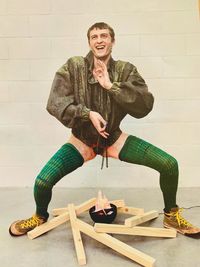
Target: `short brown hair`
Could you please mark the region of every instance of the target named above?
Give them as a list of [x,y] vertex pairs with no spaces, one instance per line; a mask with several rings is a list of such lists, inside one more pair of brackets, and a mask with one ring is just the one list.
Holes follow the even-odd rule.
[[115,33],[112,27],[110,27],[107,23],[101,22],[99,22],[94,24],[88,29],[87,34],[88,42],[90,39],[90,33],[93,29],[97,28],[98,29],[108,29],[111,37],[112,42],[115,41]]

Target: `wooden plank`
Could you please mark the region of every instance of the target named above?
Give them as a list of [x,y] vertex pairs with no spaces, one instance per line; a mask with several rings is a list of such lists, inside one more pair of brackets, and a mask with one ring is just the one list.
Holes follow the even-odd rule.
[[113,225],[106,224],[96,223],[94,227],[94,230],[99,233],[110,233],[114,234],[133,235],[145,236],[158,237],[167,237],[172,238],[176,237],[176,230],[172,229],[157,228],[149,227],[136,227],[138,226],[132,227],[128,227],[124,225],[120,225],[112,224]]
[[85,252],[82,241],[81,235],[76,222],[77,217],[76,216],[74,204],[69,204],[68,206],[68,210],[70,218],[70,220],[73,236],[75,247],[76,252],[79,265],[85,265],[86,263],[86,257]]
[[[66,212],[62,214],[41,225],[32,230],[27,233],[29,239],[33,239],[51,230],[68,221],[69,219],[69,214],[70,213]],[[81,204],[76,208],[75,209],[77,214],[79,214],[87,210],[94,205],[94,199],[91,199]]]
[[66,207],[62,207],[64,208],[59,208],[53,209],[51,213],[53,217],[54,216],[58,216],[66,212],[68,212],[68,208]]
[[[94,206],[96,202],[96,198],[92,198],[88,200],[78,206],[76,206],[76,213],[78,209],[79,213],[79,214],[83,212],[81,208],[82,207],[84,207],[84,211],[90,210],[89,209],[93,206]],[[63,214],[64,212],[68,212],[68,208],[66,207],[62,208],[60,208],[54,209],[52,210],[52,214],[53,216],[57,216]]]
[[125,204],[124,200],[113,200],[109,202],[112,204],[113,204],[118,208],[124,207],[125,205]]
[[154,210],[150,211],[141,215],[134,216],[126,219],[125,221],[125,225],[128,227],[132,227],[143,223],[153,219],[159,216],[158,212]]
[[[68,208],[66,207],[62,208],[54,209],[53,208],[52,213],[53,216],[57,216],[63,214],[63,213],[68,211]],[[124,207],[125,205],[124,200],[114,200],[109,202],[117,206],[117,208]],[[90,202],[89,203],[88,211],[92,206],[94,206],[96,203],[96,198],[93,198],[89,200],[84,203]],[[90,206],[91,202],[91,200],[94,200],[93,205]],[[80,205],[76,207],[77,208],[81,207],[80,206]],[[87,211],[86,209],[85,211]]]
[[27,233],[29,239],[33,239],[47,232],[64,223],[69,220],[69,213],[65,213],[61,215],[57,217],[56,217],[49,221],[39,226],[32,230]]
[[132,215],[140,215],[144,214],[144,209],[131,207],[125,206],[124,207],[120,207],[118,210],[118,213],[120,213]]
[[100,242],[132,260],[146,267],[153,267],[155,262],[155,259],[140,251],[133,248],[111,236],[107,234],[103,233],[96,233],[93,227],[86,223],[78,219],[77,218],[77,223],[80,230],[82,232],[96,240]]
[[75,207],[76,213],[78,215],[84,212],[89,210],[92,206],[94,206],[96,202],[96,198],[91,198],[93,199],[90,199],[84,202],[77,207]]

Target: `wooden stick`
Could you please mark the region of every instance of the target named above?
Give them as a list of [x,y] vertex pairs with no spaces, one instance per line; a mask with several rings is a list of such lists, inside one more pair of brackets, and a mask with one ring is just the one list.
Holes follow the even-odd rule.
[[131,217],[125,220],[125,225],[128,227],[132,227],[145,222],[153,219],[159,216],[157,211],[156,211],[153,210],[148,212],[143,214],[144,215],[139,215]]
[[140,215],[144,214],[144,209],[131,207],[125,206],[126,207],[121,207],[118,209],[118,213],[128,214],[133,215]]
[[51,214],[53,215],[51,216],[58,216],[66,212],[68,212],[68,208],[66,207],[62,207],[64,208],[59,208],[53,209]]
[[69,214],[70,218],[70,220],[73,236],[75,247],[76,252],[79,265],[85,265],[86,263],[86,257],[84,249],[80,232],[77,226],[76,219],[77,219],[75,211],[74,204],[69,204],[68,207]]
[[[75,207],[76,211],[80,209],[80,213],[79,214],[83,212],[81,209],[81,207],[83,207],[87,206],[89,210],[94,204],[95,206],[96,200],[96,198],[92,198],[88,200],[80,205]],[[52,214],[53,216],[57,216],[63,214],[64,212],[68,212],[68,208],[66,207],[62,208],[60,208],[54,209],[52,210]],[[88,209],[84,210],[87,211],[87,210]]]
[[[62,214],[41,225],[32,230],[27,233],[29,239],[33,239],[49,231],[66,222],[69,220],[69,214],[70,213],[66,212]],[[91,199],[87,201],[79,205],[79,206],[75,208],[77,214],[79,214],[87,210],[94,205],[94,199]]]
[[32,230],[27,233],[29,239],[33,239],[47,232],[64,223],[69,220],[69,213],[63,213],[63,214],[57,217],[56,217],[49,221],[39,226]]
[[157,228],[147,227],[136,227],[138,226],[132,227],[128,227],[124,225],[120,225],[112,224],[113,225],[106,224],[96,223],[94,227],[95,231],[99,233],[111,233],[115,234],[134,235],[144,236],[159,237],[167,237],[171,238],[172,237],[176,237],[176,230],[172,229]]
[[[53,216],[57,216],[63,214],[63,213],[68,211],[68,208],[66,207],[63,208],[53,209],[52,214]],[[125,205],[124,200],[114,200],[109,202],[117,206],[117,208],[124,207]],[[96,198],[93,198],[94,202],[92,206],[96,204]],[[80,206],[75,207],[77,208]],[[90,199],[89,201],[91,201]]]
[[100,242],[118,252],[125,256],[142,265],[146,267],[153,267],[155,262],[155,259],[135,249],[120,241],[115,238],[114,238],[107,234],[103,233],[96,233],[93,227],[86,223],[78,219],[77,218],[77,223],[80,230],[82,232],[96,240]]
[[118,208],[124,207],[125,205],[125,204],[124,200],[114,200],[109,202],[112,204],[113,204]]

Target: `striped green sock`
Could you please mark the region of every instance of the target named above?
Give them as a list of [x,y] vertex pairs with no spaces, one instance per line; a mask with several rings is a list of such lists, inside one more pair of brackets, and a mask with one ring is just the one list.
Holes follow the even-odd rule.
[[143,140],[134,136],[129,136],[120,152],[119,156],[120,160],[127,162],[146,166],[152,168],[156,170],[160,173],[160,187],[162,191],[165,205],[165,210],[169,210],[174,207],[176,207],[176,195],[178,183],[178,164],[175,158],[168,154],[162,150]]
[[47,163],[43,168],[37,177],[35,183],[34,190],[34,194],[36,205],[36,214],[37,214],[43,217],[48,218],[49,215],[47,211],[49,202],[50,202],[52,195],[52,189],[55,184],[62,178],[79,167],[83,165],[84,161],[83,157],[75,147],[71,143],[67,143],[60,148]]

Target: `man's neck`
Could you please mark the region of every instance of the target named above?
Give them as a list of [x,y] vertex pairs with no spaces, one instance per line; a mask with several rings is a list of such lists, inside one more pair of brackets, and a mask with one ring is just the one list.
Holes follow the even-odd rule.
[[105,58],[101,58],[99,59],[94,56],[94,67],[98,66],[97,65],[97,60],[101,60],[107,67],[107,65],[110,59],[111,55],[110,55]]

